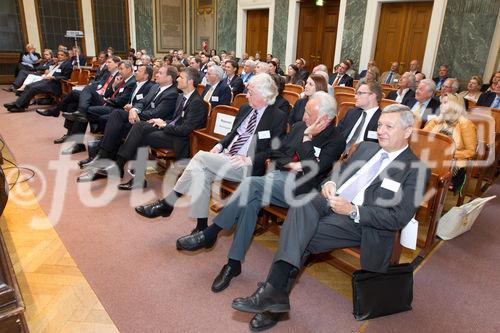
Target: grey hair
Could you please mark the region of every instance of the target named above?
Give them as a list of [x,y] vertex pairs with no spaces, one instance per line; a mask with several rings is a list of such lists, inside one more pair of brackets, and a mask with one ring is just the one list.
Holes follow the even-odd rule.
[[431,79],[424,79],[420,81],[419,84],[425,84],[427,87],[427,89],[433,92],[437,91],[436,90],[436,86],[435,82]]
[[129,69],[133,68],[133,65],[131,61],[127,60],[123,60],[120,62],[120,66],[122,63],[125,67],[125,68]]
[[[320,64],[316,66],[317,70],[321,72],[327,73],[328,75],[328,70],[327,66],[323,64]],[[328,83],[328,80],[327,81]]]
[[262,69],[265,70],[265,73],[269,73],[270,69],[270,65],[267,63],[262,61],[258,61],[260,62],[257,62],[256,67],[264,68]]
[[144,57],[144,59],[148,61],[150,64],[151,62],[151,57],[149,55],[145,54],[144,53],[141,57],[141,58]]
[[256,64],[256,62],[252,60],[249,59],[245,61],[245,65],[247,65],[253,70],[255,68]]
[[269,74],[265,73],[260,73],[255,75],[250,79],[249,84],[266,100],[268,105],[274,105],[275,101],[278,94],[278,90],[277,86],[275,82]]
[[409,86],[410,88],[414,88],[416,85],[416,76],[413,74],[408,72],[404,73],[407,75],[409,82]]
[[318,100],[319,116],[327,115],[328,120],[332,120],[336,117],[337,111],[337,104],[335,98],[329,94],[323,91],[316,91],[309,99],[309,101],[314,100]]
[[382,114],[389,113],[399,113],[400,115],[400,123],[404,129],[405,128],[412,127],[414,123],[415,119],[415,115],[411,112],[411,109],[407,106],[400,104],[392,104],[387,106],[382,110]]
[[224,75],[224,71],[221,67],[217,65],[213,65],[208,69],[214,71],[218,78],[218,81],[221,81],[223,79]]
[[448,80],[449,81],[451,82],[451,86],[453,91],[451,92],[455,93],[457,92],[460,86],[460,85],[457,79],[455,78],[448,78],[445,80],[445,84]]

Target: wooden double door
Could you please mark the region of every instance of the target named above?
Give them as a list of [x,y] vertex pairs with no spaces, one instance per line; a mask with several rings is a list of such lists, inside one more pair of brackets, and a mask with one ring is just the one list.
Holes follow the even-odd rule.
[[245,50],[249,55],[254,56],[258,52],[262,59],[266,60],[268,37],[269,13],[269,9],[261,9],[257,10],[248,10],[247,13],[246,36],[246,46]]
[[413,2],[383,3],[380,16],[375,56],[374,58],[381,72],[389,70],[392,62],[396,61],[400,62],[400,73],[407,71],[411,60],[416,59],[422,64],[427,38],[432,11],[433,1],[426,1],[424,2]]
[[325,64],[331,71],[333,68],[333,62],[336,43],[339,9],[339,1],[331,0],[324,2],[324,6],[316,6],[315,1],[303,1],[300,5],[299,28],[298,32],[297,49],[296,54],[298,58],[302,58],[306,60],[306,67],[309,71],[315,66],[319,64]]

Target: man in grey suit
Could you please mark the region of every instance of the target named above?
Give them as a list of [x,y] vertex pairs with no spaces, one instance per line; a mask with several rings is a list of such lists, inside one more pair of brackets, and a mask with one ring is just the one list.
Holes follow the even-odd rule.
[[361,143],[356,151],[340,167],[336,167],[329,178],[322,186],[322,192],[310,202],[290,209],[281,231],[279,246],[265,284],[261,284],[254,294],[248,297],[235,299],[231,305],[236,310],[258,314],[252,319],[251,327],[264,329],[276,324],[276,317],[271,319],[271,314],[288,312],[290,308],[289,297],[291,282],[310,254],[326,252],[338,248],[361,246],[361,268],[368,271],[385,272],[388,268],[393,241],[397,231],[402,229],[412,218],[421,202],[430,171],[411,151],[408,144],[412,131],[414,117],[408,107],[400,105],[392,105],[385,108],[379,120],[378,132],[379,144],[367,142]]

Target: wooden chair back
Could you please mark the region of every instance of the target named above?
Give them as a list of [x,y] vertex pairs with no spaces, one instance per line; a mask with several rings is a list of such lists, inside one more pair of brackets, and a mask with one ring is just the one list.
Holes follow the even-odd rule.
[[242,93],[235,95],[231,105],[239,109],[243,104],[247,104],[248,102],[247,97],[246,99],[246,94]]
[[295,103],[300,97],[299,93],[288,91],[284,90],[282,95],[289,103],[291,106],[292,107],[293,107]]
[[190,152],[193,157],[199,150],[203,150],[207,151],[213,148],[217,142],[226,135],[221,132],[224,128],[226,131],[230,131],[233,122],[239,110],[238,108],[232,106],[222,105],[214,107],[207,119],[207,124],[205,128],[196,130],[190,135]]
[[337,107],[337,115],[335,119],[335,124],[337,127],[340,122],[345,116],[350,109],[355,108],[355,103],[353,102],[344,102]]
[[353,87],[356,89],[359,83],[359,80],[353,80]]
[[89,79],[90,71],[88,70],[81,70],[80,75],[79,74],[77,85],[86,85],[89,83]]
[[201,84],[198,84],[197,88],[198,92],[199,95],[201,96],[205,88],[205,85]]
[[74,83],[78,82],[81,71],[81,69],[79,68],[74,68],[72,72],[69,80],[67,81],[71,82],[75,82]]
[[334,94],[340,93],[355,94],[356,91],[355,88],[351,87],[343,86],[336,86],[332,89],[334,89]]
[[348,93],[335,93],[334,96],[338,105],[340,105],[345,102],[350,102],[354,103],[355,102],[355,98],[354,94]]
[[386,98],[386,96],[388,96],[391,91],[395,91],[397,89],[392,88],[394,87],[388,88],[382,87],[382,92]]
[[394,104],[399,104],[395,101],[390,99],[383,98],[379,104],[379,107],[382,111],[386,106]]
[[285,84],[285,86],[284,91],[288,91],[293,92],[300,94],[304,91],[304,89],[301,85],[289,84]]
[[209,117],[211,113],[211,110],[212,108],[210,103],[204,100],[203,101],[203,102],[205,105],[207,109],[207,117]]

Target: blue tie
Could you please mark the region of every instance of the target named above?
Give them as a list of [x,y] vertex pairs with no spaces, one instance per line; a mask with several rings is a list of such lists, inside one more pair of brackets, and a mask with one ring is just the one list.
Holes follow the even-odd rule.
[[381,155],[379,160],[375,163],[367,170],[362,174],[354,181],[349,185],[345,188],[343,190],[339,195],[348,201],[352,202],[359,192],[366,186],[371,183],[377,174],[382,165],[383,161],[389,156],[384,151]]
[[391,71],[388,76],[385,83],[388,84],[390,84],[392,82],[393,72]]
[[491,105],[491,108],[497,109],[500,108],[500,97],[497,95],[495,99]]

